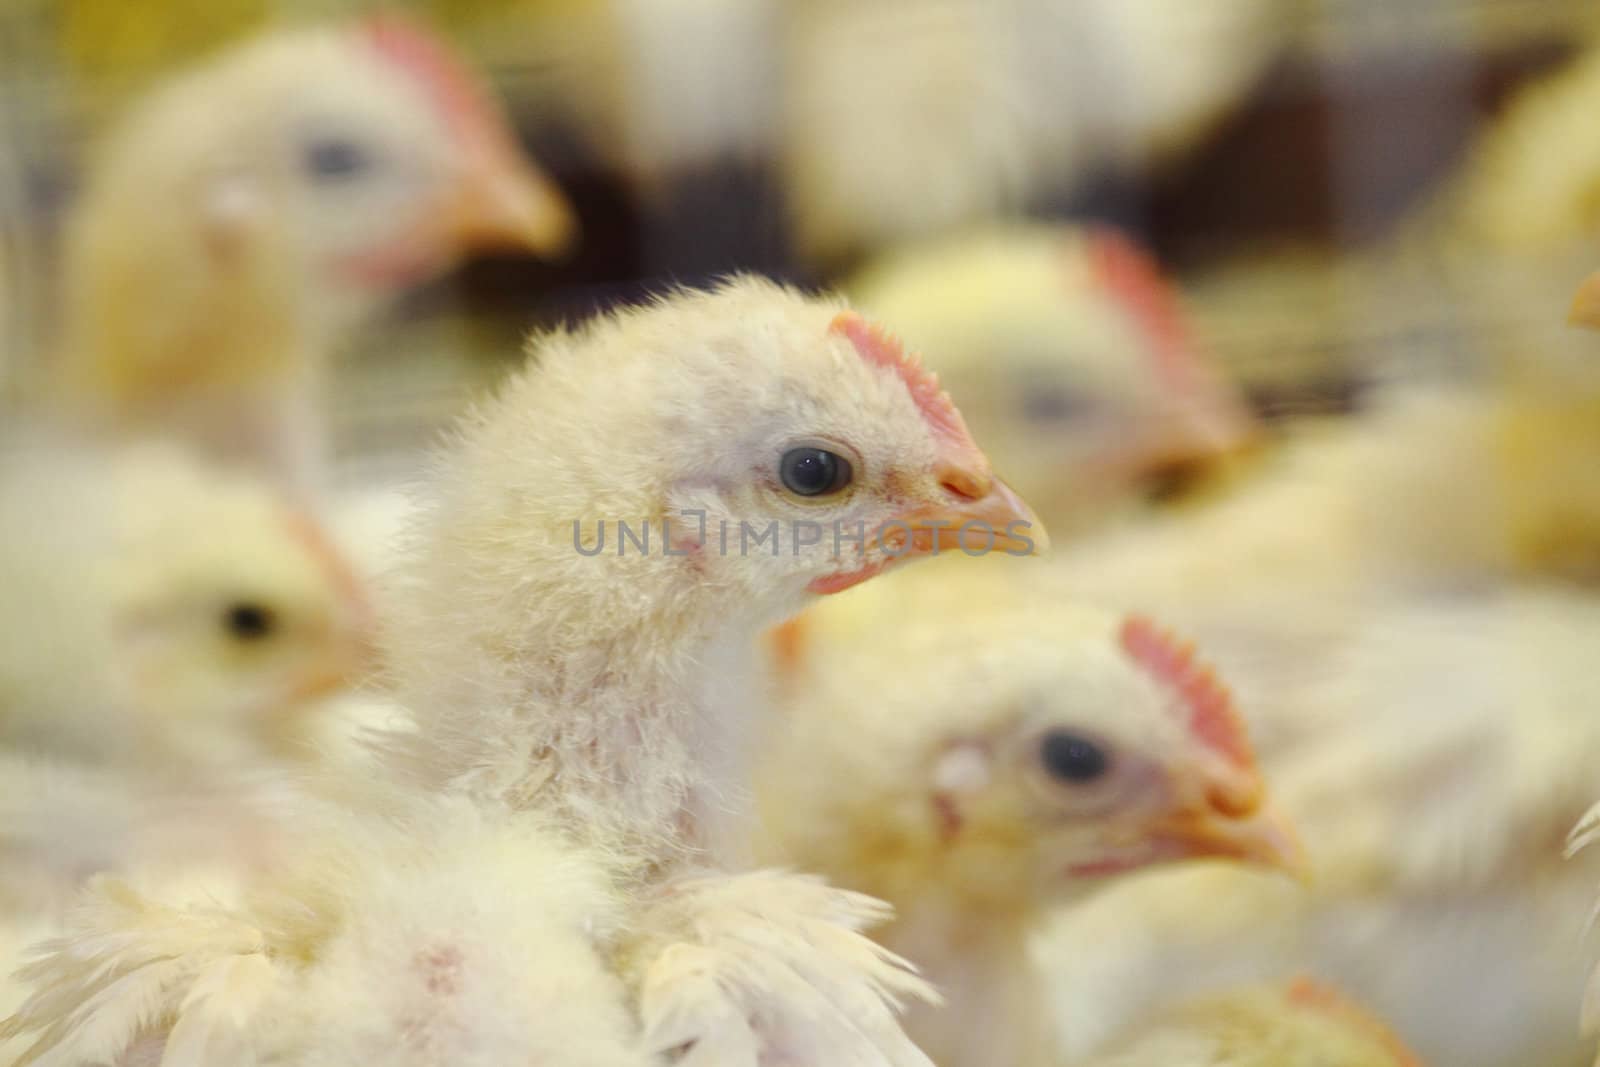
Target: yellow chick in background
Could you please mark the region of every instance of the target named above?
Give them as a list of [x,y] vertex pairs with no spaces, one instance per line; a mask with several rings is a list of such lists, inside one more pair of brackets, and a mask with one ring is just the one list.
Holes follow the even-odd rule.
[[7,830],[0,837],[0,900],[19,907],[64,899],[88,873],[171,856],[212,859],[212,852],[252,852],[249,809],[269,792],[265,778],[314,762],[324,754],[320,701],[369,670],[374,623],[364,594],[318,528],[271,489],[209,469],[169,447],[88,448],[49,434],[27,439],[12,432],[0,457],[0,584],[8,591],[0,622],[0,804]]
[[[406,797],[394,803],[401,853],[378,864],[343,864],[338,899],[296,895],[280,909],[230,912],[286,994],[230,1008],[231,1030],[262,1055],[297,1039],[290,1029],[333,965],[376,988],[414,977],[393,972],[392,961],[442,951],[462,961],[450,983],[427,987],[413,1014],[393,1015],[383,994],[338,1023],[400,1049],[430,1047],[441,1060],[476,1049],[507,1001],[497,965],[471,948],[497,939],[495,916],[458,933],[453,911],[431,924],[356,927],[366,903],[406,891],[408,872],[458,856],[448,875],[509,899],[537,893],[544,849],[505,848],[492,863],[473,842],[550,830],[602,871],[626,909],[620,930],[598,921],[588,936],[627,989],[646,1052],[728,1067],[807,1061],[926,1067],[894,1019],[901,1000],[932,995],[925,984],[859,932],[885,916],[880,903],[800,875],[748,870],[750,744],[765,718],[752,690],[759,633],[812,600],[866,581],[897,563],[956,545],[962,523],[985,522],[996,531],[994,550],[1023,554],[1044,543],[1028,509],[992,472],[949,398],[910,354],[837,301],[812,299],[755,278],[738,278],[711,292],[681,292],[532,344],[529,366],[464,422],[439,462],[385,637],[397,695],[417,719],[417,731],[389,745]],[[130,909],[102,907],[29,972],[37,995],[5,1029],[37,1044],[34,1055],[115,1055],[139,1039],[142,1019],[173,1042],[217,1012],[195,977],[221,956],[210,916],[192,914],[161,930],[118,928]],[[639,538],[648,519],[654,550],[619,548],[622,522]],[[538,968],[537,948],[524,940],[506,949]],[[306,917],[291,930],[273,917],[288,909]],[[169,973],[153,1003],[139,990]],[[834,524],[862,542],[834,545]]]
[[1184,1004],[1145,1024],[1136,1036],[1083,1063],[1083,1067],[1425,1067],[1388,1028],[1336,991],[1306,978],[1285,984],[1245,989]]
[[1040,224],[1009,224],[906,245],[881,254],[851,276],[845,287],[854,304],[902,329],[961,403],[963,412],[1011,483],[1058,537],[1116,518],[1174,473],[1215,465],[1254,441],[1259,430],[1242,395],[1196,344],[1178,292],[1147,253],[1114,229]]
[[1113,876],[1191,858],[1218,858],[1292,870],[1300,861],[1294,836],[1265,803],[1265,789],[1226,690],[1189,648],[1146,619],[1082,608],[1032,591],[1026,565],[957,559],[928,564],[815,607],[773,635],[774,689],[783,718],[763,752],[758,777],[766,859],[812,870],[893,904],[897,918],[875,936],[887,947],[918,965],[945,997],[944,1006],[914,1008],[907,1029],[927,1054],[944,1067],[1059,1063],[1043,967],[1029,947],[1053,907],[1099,892]]
[[133,110],[97,156],[68,224],[60,343],[47,371],[55,399],[70,412],[115,430],[184,436],[209,453],[245,462],[302,490],[320,488],[326,456],[320,407],[327,354],[344,332],[401,292],[446,270],[472,249],[506,245],[554,255],[571,242],[573,219],[559,192],[522,157],[500,107],[477,77],[428,32],[387,15],[345,27],[289,31],[247,42],[177,77]]

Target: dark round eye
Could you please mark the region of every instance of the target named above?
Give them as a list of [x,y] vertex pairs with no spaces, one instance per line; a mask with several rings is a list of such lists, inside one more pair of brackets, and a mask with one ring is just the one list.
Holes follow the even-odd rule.
[[277,626],[277,621],[273,612],[269,609],[254,603],[245,602],[230,606],[225,613],[224,620],[225,627],[232,637],[245,641],[256,641],[271,636]]
[[307,171],[315,178],[321,180],[339,180],[354,177],[368,170],[373,165],[372,157],[364,147],[350,140],[342,138],[318,138],[310,142],[305,148],[304,163]]
[[1044,384],[1027,388],[1022,397],[1022,414],[1025,420],[1038,423],[1066,422],[1080,418],[1089,410],[1090,402],[1082,393],[1064,386]]
[[1082,784],[1094,781],[1105,775],[1110,767],[1110,758],[1101,746],[1079,735],[1066,731],[1051,731],[1041,739],[1039,752],[1040,760],[1049,775],[1057,780],[1074,784]]
[[849,485],[853,475],[850,462],[835,453],[816,447],[798,447],[785,452],[780,461],[780,476],[785,487],[800,496],[816,496],[838,492]]

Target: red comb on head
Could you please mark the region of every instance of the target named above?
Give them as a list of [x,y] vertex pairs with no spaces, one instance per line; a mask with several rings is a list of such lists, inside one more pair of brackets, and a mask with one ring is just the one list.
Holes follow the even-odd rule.
[[1149,253],[1121,232],[1105,226],[1094,226],[1087,231],[1088,258],[1092,275],[1131,315],[1151,340],[1158,368],[1164,380],[1173,387],[1186,388],[1195,383],[1196,348],[1186,317],[1171,285]]
[[440,38],[416,22],[392,12],[367,16],[359,24],[359,33],[382,57],[421,85],[451,130],[465,142],[503,140],[506,134],[501,108],[481,78]]
[[844,311],[834,318],[829,329],[848,338],[862,358],[869,363],[890,369],[903,381],[916,405],[936,434],[965,447],[976,449],[960,413],[949,396],[940,386],[937,375],[924,367],[917,356],[906,352],[898,339],[853,311]]
[[1121,624],[1119,642],[1133,660],[1157,680],[1177,693],[1190,713],[1190,728],[1200,741],[1241,769],[1254,769],[1255,760],[1248,736],[1228,690],[1209,667],[1197,659],[1192,644],[1180,640],[1148,618],[1132,615]]

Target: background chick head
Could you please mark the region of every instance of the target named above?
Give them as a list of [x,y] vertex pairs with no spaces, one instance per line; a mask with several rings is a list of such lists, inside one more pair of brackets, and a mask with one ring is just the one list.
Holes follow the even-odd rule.
[[1003,225],[907,245],[879,258],[852,279],[847,290],[861,308],[895,325],[943,378],[999,469],[1056,533],[1092,524],[1116,504],[1136,499],[1172,475],[1217,460],[1247,444],[1258,432],[1244,399],[1197,343],[1176,290],[1163,276],[1150,255],[1117,230],[1053,225]]
[[945,894],[953,906],[1020,911],[1099,884],[1102,877],[1185,857],[1218,857],[1289,867],[1298,862],[1292,835],[1264,803],[1264,787],[1226,692],[1187,647],[1149,621],[1066,605],[993,582],[995,565],[983,560],[896,576],[879,588],[813,608],[785,639],[778,685],[789,715],[769,765],[762,815],[797,861],[856,887],[901,901]]
[[0,729],[23,746],[102,757],[176,754],[246,756],[288,739],[313,701],[353,680],[367,665],[371,618],[363,594],[346,566],[316,527],[275,493],[248,481],[217,474],[168,449],[142,446],[101,458],[57,452],[6,472],[0,508],[8,543],[0,563],[23,611],[8,612],[9,647],[0,664]]
[[172,81],[131,116],[106,146],[74,226],[80,286],[126,282],[112,266],[120,257],[128,266],[161,264],[162,283],[183,291],[169,271],[184,267],[223,282],[252,281],[257,300],[263,284],[309,287],[304,306],[340,326],[401,289],[443,272],[471,248],[508,244],[551,254],[569,242],[573,220],[556,190],[520,156],[506,118],[486,88],[438,39],[402,20],[384,16],[341,28],[319,28],[273,34],[232,50]]

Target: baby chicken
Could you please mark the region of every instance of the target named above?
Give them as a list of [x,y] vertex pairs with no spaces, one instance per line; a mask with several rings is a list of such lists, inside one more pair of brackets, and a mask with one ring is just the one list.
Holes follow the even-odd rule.
[[1588,708],[1600,603],[1587,591],[1530,587],[1393,603],[1366,616],[1357,632],[1323,646],[1321,664],[1282,692],[1303,734],[1266,759],[1278,799],[1306,836],[1313,877],[1311,890],[1293,895],[1237,871],[1163,872],[1120,887],[1061,919],[1044,943],[1073,957],[1056,975],[1055,1003],[1077,1023],[1071,1036],[1085,1049],[1171,998],[1306,970],[1327,978],[1381,1009],[1410,1045],[1433,1061],[1468,1067],[1579,1063],[1583,1056],[1566,999],[1581,982],[1587,954],[1572,929],[1593,891],[1600,855],[1563,863],[1559,840],[1591,798],[1600,731]]
[[1421,1063],[1388,1028],[1333,989],[1305,978],[1285,984],[1245,989],[1180,1005],[1145,1025],[1135,1037],[1084,1063],[1084,1067],[1423,1067]]
[[222,809],[244,801],[254,774],[314,742],[314,701],[356,678],[367,667],[371,620],[362,592],[317,529],[276,495],[252,483],[208,470],[168,447],[136,446],[108,453],[49,437],[23,442],[12,436],[0,461],[0,583],[7,591],[7,610],[0,613],[0,756],[3,766],[0,903],[26,905],[58,899],[86,874],[163,850],[250,848]]
[[1112,169],[1145,173],[1197,143],[1252,87],[1285,42],[1289,20],[1274,0],[1227,0],[1196,6],[1165,0],[1005,0],[889,0],[865,6],[844,0],[813,0],[782,6],[783,62],[778,64],[783,181],[793,228],[806,254],[831,261],[865,248],[1002,215],[1023,205],[1070,192],[1090,175]]
[[1106,520],[1121,503],[1175,470],[1217,460],[1252,440],[1257,427],[1242,397],[1196,346],[1177,295],[1146,252],[1115,230],[1051,225],[1003,225],[899,248],[866,265],[847,285],[854,304],[896,326],[923,347],[923,356],[962,403],[963,412],[997,464],[1056,534]]
[[[1049,906],[1102,888],[1107,877],[1189,857],[1219,857],[1287,868],[1297,862],[1293,837],[1263,805],[1263,787],[1226,691],[1188,649],[1146,619],[1114,615],[1036,595],[1023,572],[1009,583],[990,561],[941,561],[815,608],[781,630],[773,653],[784,729],[766,749],[759,775],[761,810],[771,856],[890,901],[898,916],[878,940],[922,967],[947,999],[945,1009],[914,1011],[907,1028],[928,1055],[944,1066],[1057,1062],[1043,980],[1028,948]],[[895,664],[898,680],[884,683],[885,664]]]
[[521,157],[504,115],[479,80],[427,32],[386,16],[346,28],[293,31],[251,41],[177,78],[128,115],[93,166],[66,233],[62,339],[50,376],[58,399],[91,420],[122,430],[175,432],[304,487],[317,481],[323,449],[316,407],[326,353],[342,331],[396,294],[445,270],[470,249],[505,244],[553,254],[571,240],[571,216],[558,192]]
[[[1044,542],[1028,508],[995,476],[936,380],[889,337],[843,307],[745,277],[709,293],[686,292],[535,343],[529,367],[465,422],[439,464],[388,636],[397,694],[417,718],[417,732],[390,744],[402,776],[435,788],[414,795],[418,853],[461,855],[431,840],[549,826],[599,864],[626,907],[621,929],[590,932],[635,999],[644,1050],[724,1065],[830,1062],[925,1064],[892,1017],[900,997],[928,995],[927,987],[858,931],[883,917],[881,904],[798,875],[743,872],[749,740],[763,718],[746,684],[756,673],[755,635],[817,596],[841,591],[935,548],[1027,554]],[[157,1010],[97,992],[99,976],[123,975],[130,998],[151,961],[171,959],[170,940],[120,934],[93,922],[36,968],[39,995],[9,1026],[36,1038],[39,1055],[89,1039],[119,1050],[135,1039],[141,1019],[183,1028],[191,981],[163,982]],[[457,933],[439,928],[383,927],[405,945],[359,944],[371,983],[389,981],[391,960],[457,946],[462,965],[449,987],[483,1008],[451,1011],[459,1048],[504,1005],[501,979],[459,942],[492,942],[492,927]],[[363,906],[333,907],[289,893],[316,921],[267,957],[303,1000]],[[514,897],[542,875],[540,852],[509,849],[493,864],[478,853],[454,875]],[[404,869],[398,861],[350,866],[346,900],[405,889]],[[245,1008],[239,1022],[279,1043],[295,1014],[275,1001]],[[366,1019],[354,1008],[344,1027],[384,1030],[400,1042],[408,1016]],[[276,942],[274,919],[247,913],[236,921]],[[210,937],[196,916],[193,954],[204,958]],[[110,946],[87,970],[81,944]],[[444,1010],[445,990],[418,1010]]]

